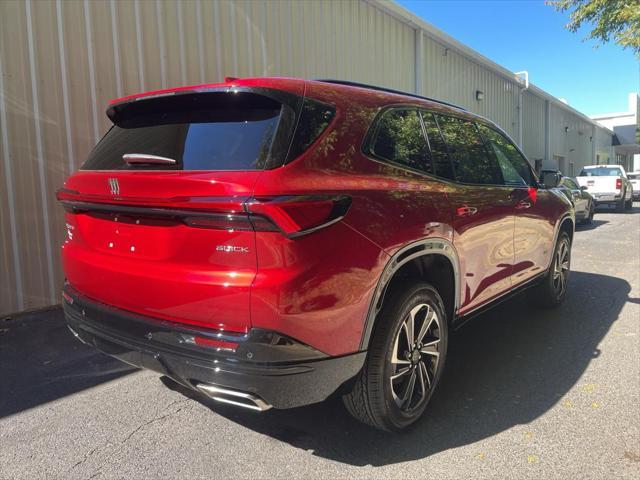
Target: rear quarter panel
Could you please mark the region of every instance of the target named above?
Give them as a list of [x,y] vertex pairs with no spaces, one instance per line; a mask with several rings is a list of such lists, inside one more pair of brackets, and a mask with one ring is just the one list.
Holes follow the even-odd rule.
[[345,354],[359,350],[363,327],[378,280],[391,255],[400,248],[416,240],[430,236],[451,239],[450,214],[446,196],[447,185],[427,177],[369,159],[361,154],[361,145],[370,123],[388,96],[353,88],[353,95],[345,95],[343,87],[334,89],[331,85],[316,86],[312,81],[308,86],[307,96],[336,105],[337,111],[332,124],[300,158],[281,168],[263,172],[256,184],[254,196],[269,195],[336,193],[350,195],[353,204],[341,222],[293,241],[276,234],[257,235],[258,272],[252,288],[251,310],[253,326],[280,330],[331,355]]

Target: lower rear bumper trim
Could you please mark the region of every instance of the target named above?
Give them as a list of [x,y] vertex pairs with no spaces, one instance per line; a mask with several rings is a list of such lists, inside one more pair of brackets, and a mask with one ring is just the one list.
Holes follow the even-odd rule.
[[[144,322],[139,317],[131,318],[136,327],[129,330],[124,328],[127,312],[119,311],[109,312],[73,291],[67,290],[73,302],[64,299],[63,304],[66,320],[71,331],[79,340],[131,365],[156,371],[191,389],[201,392],[217,401],[261,411],[274,407],[278,409],[291,408],[323,401],[356,375],[364,364],[367,352],[358,352],[344,356],[269,362],[251,362],[229,357],[228,352],[192,350],[180,345],[161,344],[144,332]],[[158,325],[151,321],[148,325],[150,332]],[[118,315],[118,321],[110,322],[110,315]],[[164,335],[170,334],[169,330],[163,330]],[[307,350],[297,349],[306,355]],[[250,341],[244,345],[249,349]]]

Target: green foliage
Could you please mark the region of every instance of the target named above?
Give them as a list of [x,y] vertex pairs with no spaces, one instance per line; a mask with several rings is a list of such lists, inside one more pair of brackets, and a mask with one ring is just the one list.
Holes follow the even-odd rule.
[[605,43],[612,39],[624,48],[630,48],[640,59],[640,0],[551,0],[546,3],[554,6],[559,11],[570,11],[570,22],[566,25],[570,31],[575,32],[584,24],[588,24],[592,29],[586,38]]
[[393,161],[413,168],[420,169],[424,168],[424,163],[428,155],[428,147],[422,133],[420,121],[417,111],[413,110],[395,110],[385,114],[380,124],[373,151],[378,155]]

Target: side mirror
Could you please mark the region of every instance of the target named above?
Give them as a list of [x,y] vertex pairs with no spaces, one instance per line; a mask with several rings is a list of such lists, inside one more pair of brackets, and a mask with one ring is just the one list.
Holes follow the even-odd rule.
[[543,177],[542,182],[544,184],[545,188],[553,188],[558,186],[561,180],[561,178],[559,174],[555,173],[547,172],[549,173],[545,173]]
[[588,189],[587,186],[580,186],[580,190],[582,191],[586,191]]

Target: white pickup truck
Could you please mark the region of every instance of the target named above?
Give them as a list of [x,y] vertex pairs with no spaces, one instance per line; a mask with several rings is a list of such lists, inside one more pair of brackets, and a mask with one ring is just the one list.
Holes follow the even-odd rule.
[[586,187],[587,192],[593,196],[597,205],[607,204],[616,206],[617,210],[621,212],[625,209],[631,209],[633,200],[633,187],[623,167],[619,165],[594,165],[592,166],[585,166],[577,177],[578,184],[582,187]]

